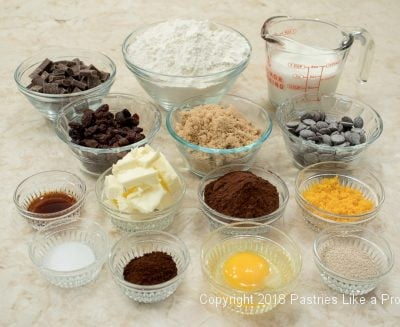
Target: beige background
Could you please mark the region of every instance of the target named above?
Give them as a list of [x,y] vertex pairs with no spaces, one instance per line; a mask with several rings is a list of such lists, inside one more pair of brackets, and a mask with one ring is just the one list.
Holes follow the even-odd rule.
[[[264,74],[264,44],[259,35],[260,27],[266,18],[281,14],[316,17],[333,21],[339,24],[361,26],[370,31],[376,42],[376,52],[369,82],[361,86],[355,82],[355,62],[358,48],[353,49],[339,86],[341,92],[358,97],[378,110],[384,121],[384,134],[370,149],[363,165],[378,175],[386,188],[387,198],[379,218],[371,226],[389,240],[397,257],[400,249],[399,229],[400,155],[399,143],[400,109],[399,84],[400,58],[399,32],[400,2],[396,0],[326,0],[212,1],[162,0],[68,1],[54,0],[50,1],[1,0],[0,5],[0,96],[2,100],[0,169],[1,173],[0,266],[0,326],[151,326],[155,325],[182,326],[254,326],[258,325],[279,326],[359,326],[400,326],[400,304],[332,305],[314,305],[286,304],[265,315],[257,317],[243,317],[199,303],[199,295],[207,290],[201,276],[199,265],[199,247],[208,230],[207,222],[193,210],[182,211],[169,230],[186,241],[191,250],[192,260],[186,279],[176,293],[164,302],[153,305],[139,305],[131,302],[114,286],[108,268],[104,267],[98,279],[86,287],[70,290],[59,289],[48,284],[33,267],[27,254],[27,245],[33,234],[15,213],[11,196],[19,181],[36,172],[51,169],[62,169],[77,173],[86,180],[90,192],[84,214],[85,219],[92,219],[103,225],[115,241],[119,234],[98,208],[93,192],[94,180],[79,171],[75,160],[54,133],[51,124],[41,117],[17,90],[13,78],[14,69],[24,59],[43,47],[55,45],[89,48],[101,51],[113,58],[117,65],[117,80],[111,90],[144,95],[143,91],[123,63],[121,48],[122,41],[127,34],[141,25],[176,17],[205,18],[234,27],[244,33],[253,44],[253,54],[249,65],[231,91],[260,103],[273,113],[267,102],[266,80]],[[277,172],[287,182],[292,196],[285,214],[284,228],[300,244],[304,258],[304,266],[296,292],[300,296],[340,296],[322,284],[312,260],[311,244],[316,234],[305,226],[293,196],[293,183],[296,171],[284,149],[280,132],[275,125],[272,135],[265,144],[257,159],[257,164]],[[154,144],[164,144],[166,154],[184,174],[189,186],[183,206],[189,208],[197,206],[196,191],[199,180],[186,170],[163,127]],[[396,264],[392,272],[371,295],[377,296],[386,293],[400,298],[400,265]]]

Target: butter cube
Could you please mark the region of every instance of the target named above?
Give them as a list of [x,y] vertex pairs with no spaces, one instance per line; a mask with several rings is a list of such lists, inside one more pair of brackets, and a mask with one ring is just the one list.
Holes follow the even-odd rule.
[[125,170],[136,167],[135,166],[135,153],[137,152],[137,148],[133,149],[122,158],[115,163],[112,168],[112,173],[115,174],[124,170]]
[[118,205],[118,209],[123,212],[130,213],[134,212],[134,208],[130,200],[128,200],[123,197],[119,197],[117,200]]
[[154,162],[153,166],[158,172],[162,182],[163,186],[166,187],[167,191],[171,192],[175,192],[179,187],[179,179],[177,174],[172,166],[167,160],[165,156],[161,153],[160,153],[158,159]]
[[143,146],[145,147],[140,147],[135,154],[135,160],[138,166],[145,167],[150,167],[153,162],[159,158],[159,152],[153,149],[148,145]]
[[116,177],[112,175],[109,175],[105,177],[104,186],[104,193],[106,197],[106,198],[110,200],[118,198],[122,194],[124,190],[123,187]]
[[156,169],[150,168],[136,167],[136,168],[125,171],[120,172],[117,176],[118,182],[122,184],[126,191],[127,190],[133,187],[138,186],[142,184],[152,185],[159,184],[157,173]]
[[158,184],[149,189],[141,194],[141,196],[137,198],[133,198],[129,199],[134,209],[135,209],[142,213],[150,213],[154,211],[157,207],[161,201],[166,192],[160,184]]

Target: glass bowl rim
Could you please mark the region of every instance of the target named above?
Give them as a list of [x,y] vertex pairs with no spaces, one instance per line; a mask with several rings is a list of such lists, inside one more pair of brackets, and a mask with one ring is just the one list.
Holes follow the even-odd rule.
[[[325,219],[324,217],[320,217],[320,214],[324,214],[333,217],[341,219],[351,219],[363,217],[366,217],[366,219],[356,221],[357,224],[367,221],[371,219],[370,215],[376,214],[381,208],[384,202],[385,198],[385,192],[382,184],[376,176],[368,169],[364,169],[362,170],[370,176],[377,184],[379,188],[381,194],[381,198],[379,202],[375,205],[373,209],[367,212],[361,214],[349,215],[345,215],[337,214],[323,210],[312,204],[304,198],[302,194],[300,193],[299,188],[304,182],[300,182],[300,175],[308,170],[316,167],[325,165],[330,164],[348,166],[351,170],[352,168],[349,164],[345,162],[335,161],[326,161],[317,163],[307,166],[300,170],[298,172],[295,179],[295,191],[296,199],[299,204],[303,209],[312,214],[318,218],[330,222],[336,222],[331,219]],[[347,179],[355,179],[348,176],[332,170],[332,173],[328,173],[324,174],[320,173],[314,173],[313,178],[320,175],[335,176],[345,177]],[[379,193],[375,191],[372,191],[375,196],[379,195]],[[367,185],[360,180],[357,182]],[[360,170],[355,168],[352,170]],[[345,222],[350,224],[353,222]],[[315,211],[310,211],[310,208]],[[340,223],[345,223],[343,222],[337,222]],[[315,212],[319,214],[313,213]]]
[[[67,171],[59,170],[48,170],[36,173],[25,178],[19,183],[14,192],[13,197],[14,204],[16,207],[19,213],[25,217],[35,221],[52,223],[51,222],[62,219],[70,214],[82,206],[87,194],[87,188],[86,184],[80,177],[73,173]],[[48,174],[59,173],[71,176],[77,180],[77,184],[82,187],[82,196],[71,206],[63,210],[56,212],[57,213],[40,214],[29,211],[22,207],[20,205],[17,199],[18,192],[25,183],[32,178],[42,175]],[[54,217],[54,214],[59,214],[58,216]],[[39,217],[33,217],[37,215]]]
[[[208,281],[215,286],[223,290],[229,294],[233,292],[244,295],[250,293],[258,292],[260,293],[266,290],[252,291],[246,291],[233,289],[228,287],[212,278],[209,273],[205,268],[205,254],[204,248],[209,241],[217,234],[224,230],[231,229],[241,225],[247,225],[241,228],[255,229],[258,227],[271,229],[272,231],[276,232],[286,240],[295,249],[296,253],[299,264],[297,268],[296,272],[294,276],[286,285],[276,288],[269,290],[272,292],[277,292],[286,288],[297,280],[302,270],[303,262],[301,251],[300,247],[297,244],[288,234],[284,232],[280,229],[271,225],[267,225],[262,223],[256,222],[236,222],[218,228],[210,232],[205,238],[202,243],[200,251],[201,268]],[[258,234],[250,234],[247,236],[253,236]],[[251,227],[247,226],[249,225],[254,225]],[[280,245],[276,242],[273,243]]]
[[197,96],[187,99],[178,107],[176,107],[171,110],[167,112],[166,121],[166,126],[169,133],[173,138],[174,140],[183,145],[197,151],[213,154],[234,154],[239,153],[250,150],[259,146],[267,140],[271,133],[273,124],[272,120],[267,110],[260,105],[246,98],[239,96],[231,94],[227,94],[222,97],[222,99],[215,104],[219,104],[223,98],[235,98],[248,103],[257,108],[259,112],[264,114],[267,125],[265,129],[257,140],[245,146],[228,149],[211,148],[202,146],[189,142],[177,134],[171,122],[172,116],[175,112],[182,110],[187,109],[187,111],[192,109],[183,108],[184,105],[191,101],[195,99],[200,99],[204,96]]
[[[344,153],[347,152],[351,152],[355,150],[363,149],[375,142],[379,138],[383,131],[383,121],[380,115],[373,107],[362,101],[353,97],[339,93],[322,94],[313,92],[306,92],[308,93],[299,94],[287,99],[278,106],[276,112],[276,118],[278,125],[284,134],[292,139],[293,137],[296,141],[296,142],[309,147],[320,149],[326,149],[332,151]],[[378,132],[370,138],[367,138],[366,142],[356,145],[348,146],[350,147],[331,146],[324,144],[315,144],[298,136],[291,134],[286,127],[284,123],[282,118],[283,112],[283,108],[295,100],[307,96],[315,96],[319,98],[324,97],[339,98],[361,104],[371,112],[376,119],[378,123]]]
[[[338,226],[334,226],[326,228],[319,232],[313,242],[313,255],[315,263],[321,267],[325,271],[334,276],[347,281],[358,283],[366,283],[378,280],[389,273],[393,267],[394,263],[394,259],[393,252],[388,241],[384,237],[380,236],[376,233],[364,227],[358,226],[347,226],[342,225]],[[349,278],[342,275],[330,269],[322,262],[318,253],[317,247],[317,243],[325,236],[332,232],[336,232],[340,233],[342,237],[349,232],[356,230],[368,233],[382,242],[389,252],[389,256],[385,255],[386,260],[387,259],[388,263],[387,267],[385,271],[373,277],[362,279]],[[375,246],[381,250],[381,246],[377,246],[374,242],[372,242]],[[370,242],[367,237],[363,237],[366,241]]]
[[133,214],[112,208],[101,201],[101,197],[104,189],[104,182],[106,175],[107,177],[112,170],[112,167],[110,167],[99,176],[95,184],[95,191],[97,200],[101,207],[113,215],[112,219],[117,219],[117,220],[129,223],[153,222],[160,219],[163,214],[170,211],[175,208],[177,204],[181,202],[186,192],[186,188],[187,186],[182,174],[178,170],[174,169],[178,177],[181,186],[181,190],[179,196],[175,202],[166,208],[158,211],[152,212],[148,214],[140,214],[146,217],[146,215],[151,216],[155,216],[154,218],[144,219],[143,220],[131,221],[125,220],[118,217],[121,214],[123,214],[131,216]]
[[[49,99],[61,100],[67,98],[77,98],[85,96],[89,96],[94,93],[101,90],[111,86],[115,80],[117,70],[114,61],[108,56],[101,52],[89,49],[78,48],[56,47],[50,47],[48,48],[44,48],[25,59],[18,65],[14,73],[14,79],[16,83],[19,90],[24,94],[48,100]],[[26,68],[22,73],[21,68],[31,60],[43,53],[45,50],[52,51],[66,50],[69,51],[75,51],[78,53],[82,51],[91,53],[93,55],[99,56],[111,66],[110,76],[106,81],[93,88],[86,90],[74,93],[66,94],[51,94],[43,93],[32,91],[22,84],[20,80],[23,74],[30,68],[39,64],[35,63]],[[75,56],[64,55],[59,56],[62,57],[73,57]]]
[[[29,244],[29,250],[28,250],[30,259],[39,270],[44,273],[51,274],[54,276],[63,277],[67,278],[81,274],[92,269],[97,266],[102,266],[105,262],[107,258],[109,251],[109,242],[108,235],[101,226],[101,225],[96,222],[85,219],[79,218],[72,218],[67,220],[59,221],[55,221],[50,223],[41,229],[37,230]],[[100,258],[95,258],[95,261],[89,265],[78,269],[67,271],[59,271],[50,269],[45,267],[34,259],[33,250],[34,245],[41,241],[41,238],[45,237],[47,238],[52,237],[54,233],[46,237],[46,232],[50,232],[52,228],[64,225],[74,224],[75,223],[84,224],[85,231],[89,227],[94,226],[96,229],[96,234],[100,234],[103,241],[104,250]],[[65,226],[69,229],[72,227]],[[94,250],[91,248],[92,252]]]
[[[96,154],[103,154],[118,153],[126,151],[136,147],[139,147],[151,142],[160,129],[162,117],[158,106],[146,98],[132,94],[120,93],[110,93],[106,95],[99,95],[97,94],[77,99],[63,106],[57,115],[54,124],[54,128],[57,135],[61,140],[69,146],[83,152],[90,152]],[[141,141],[120,147],[102,149],[100,148],[93,148],[79,145],[72,142],[65,135],[62,131],[61,125],[61,121],[64,117],[67,110],[74,110],[74,106],[81,102],[92,100],[105,100],[108,98],[121,98],[138,100],[152,108],[152,110],[156,116],[149,131],[148,135]]]
[[139,67],[129,60],[128,59],[127,52],[130,45],[130,38],[138,35],[144,32],[150,28],[160,24],[167,22],[171,20],[167,20],[159,21],[154,23],[143,25],[132,32],[125,38],[122,44],[122,51],[125,62],[128,68],[140,73],[145,73],[153,75],[172,78],[189,79],[204,78],[217,77],[221,77],[237,71],[241,67],[245,67],[248,63],[251,56],[252,51],[252,47],[250,42],[242,33],[231,27],[208,20],[194,19],[197,21],[207,21],[212,24],[234,32],[239,35],[243,38],[248,47],[248,52],[247,56],[243,58],[241,62],[230,68],[219,72],[209,74],[192,76],[185,76],[165,74],[160,73]]
[[[182,240],[182,239],[175,235],[164,231],[152,230],[142,230],[144,231],[139,231],[127,233],[120,238],[113,246],[109,252],[108,259],[108,265],[114,279],[116,279],[118,283],[130,289],[138,290],[143,291],[156,291],[167,287],[179,281],[184,275],[190,263],[190,254],[188,249],[186,245]],[[111,258],[114,254],[117,247],[119,245],[124,241],[136,236],[141,236],[145,235],[152,236],[155,238],[160,235],[160,234],[174,240],[178,245],[180,252],[182,252],[184,259],[184,264],[180,272],[178,272],[176,276],[169,280],[162,283],[151,285],[141,285],[128,282],[116,274],[115,270],[111,263]],[[166,242],[169,243],[170,239]]]
[[[289,199],[289,190],[286,184],[282,178],[278,175],[270,170],[262,168],[262,167],[255,165],[254,166],[246,164],[231,164],[216,168],[201,178],[198,188],[197,194],[201,205],[207,209],[207,212],[211,213],[214,216],[218,217],[217,222],[231,225],[233,223],[226,223],[218,219],[229,220],[235,222],[241,223],[250,222],[258,222],[266,219],[271,218],[271,222],[270,220],[262,223],[264,224],[273,222],[276,215],[284,211],[288,203]],[[277,179],[279,184],[283,189],[284,201],[279,203],[279,207],[274,211],[266,215],[261,216],[252,218],[236,217],[226,215],[215,210],[209,206],[204,200],[203,195],[206,184],[206,179],[213,174],[228,168],[234,168],[232,167],[242,168],[249,168],[243,171],[253,170],[260,172],[266,173],[271,176],[271,175]],[[237,170],[233,170],[229,172],[236,171]],[[271,183],[272,185],[277,186]],[[214,217],[211,218],[214,220]]]

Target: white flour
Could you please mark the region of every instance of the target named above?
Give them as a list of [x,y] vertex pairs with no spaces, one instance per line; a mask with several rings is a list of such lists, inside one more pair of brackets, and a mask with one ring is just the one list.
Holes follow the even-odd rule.
[[233,31],[214,24],[208,21],[184,20],[171,20],[153,26],[133,40],[127,51],[129,60],[135,65],[139,67],[153,72],[170,75],[189,76],[199,76],[211,74],[226,70],[235,66],[244,60],[250,54],[250,48],[245,38]]

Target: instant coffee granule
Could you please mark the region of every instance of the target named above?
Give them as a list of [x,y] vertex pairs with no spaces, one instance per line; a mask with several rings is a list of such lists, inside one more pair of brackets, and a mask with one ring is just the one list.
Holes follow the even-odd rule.
[[171,255],[160,251],[155,251],[132,259],[125,267],[123,273],[124,280],[128,282],[140,285],[153,285],[165,282],[177,276],[177,266]]
[[254,218],[270,214],[279,208],[279,195],[276,187],[266,180],[250,172],[244,171],[235,171],[229,173],[206,185],[204,193],[204,199],[207,205],[213,209],[223,214],[234,217],[243,218]]

